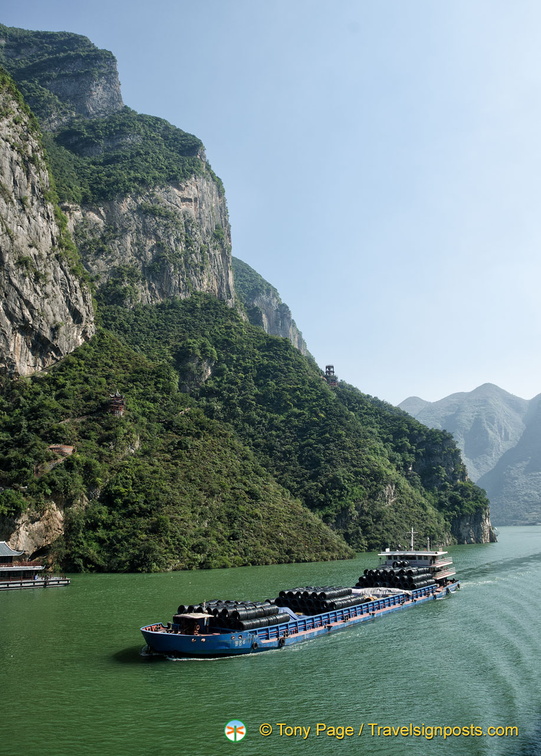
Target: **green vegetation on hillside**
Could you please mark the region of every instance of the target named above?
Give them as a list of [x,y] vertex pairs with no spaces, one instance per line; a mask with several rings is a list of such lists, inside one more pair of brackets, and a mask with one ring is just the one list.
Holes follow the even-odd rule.
[[[387,540],[400,540],[413,524],[422,534],[437,540],[449,533],[451,520],[461,512],[456,505],[465,484],[465,471],[450,435],[425,428],[406,414],[345,385],[333,391],[328,387],[314,363],[301,356],[285,339],[271,337],[239,320],[235,313],[213,298],[195,296],[185,301],[173,301],[154,307],[137,307],[130,311],[106,307],[103,322],[131,345],[179,367],[187,363],[186,353],[193,349],[192,365],[198,362],[194,343],[213,348],[218,358],[211,365],[212,375],[191,394],[208,416],[231,426],[277,481],[345,536],[355,548],[378,548]],[[474,486],[462,502],[465,512],[488,505],[483,493]]]
[[44,138],[51,162],[61,200],[79,203],[94,202],[113,198],[114,196],[137,192],[145,188],[173,183],[181,184],[194,175],[210,174],[217,180],[201,157],[203,146],[199,139],[173,126],[161,118],[138,114],[127,107],[117,113],[100,119],[78,119],[54,134],[46,134]]
[[446,431],[429,428],[415,420],[400,409],[378,399],[365,396],[354,387],[340,384],[340,395],[346,406],[353,411],[362,423],[375,427],[385,441],[389,457],[399,469],[405,472],[410,483],[417,488],[423,487],[427,499],[451,522],[456,518],[483,510],[488,506],[488,500],[484,491],[467,479],[467,471],[452,435]]
[[[47,373],[34,378],[3,382],[0,403],[0,514],[12,519],[27,508],[41,512],[54,500],[65,513],[65,535],[54,547],[53,556],[68,570],[136,571],[230,566],[347,557],[352,553],[339,538],[272,479],[251,453],[226,426],[207,417],[190,397],[178,390],[178,376],[170,365],[150,360],[121,344],[114,336],[102,331],[90,342]],[[126,395],[127,410],[121,418],[108,412],[110,394],[117,390]],[[61,443],[75,446],[75,452],[65,460],[48,447]]]
[[[465,481],[459,457],[448,434],[425,428],[404,413],[343,384],[331,391],[315,365],[298,353],[287,340],[270,336],[241,320],[235,312],[210,296],[196,295],[187,300],[170,300],[157,306],[107,307],[101,312],[105,328],[90,342],[40,377],[3,382],[0,412],[0,514],[13,518],[26,507],[39,511],[53,501],[65,511],[65,535],[53,549],[57,560],[67,569],[147,570],[222,566],[345,557],[352,553],[343,539],[359,550],[403,542],[410,527],[435,541],[449,537],[452,518],[487,504],[481,491]],[[126,397],[127,413],[119,418],[108,413],[109,394],[118,390]],[[58,443],[75,446],[75,452],[65,460],[48,447]]]

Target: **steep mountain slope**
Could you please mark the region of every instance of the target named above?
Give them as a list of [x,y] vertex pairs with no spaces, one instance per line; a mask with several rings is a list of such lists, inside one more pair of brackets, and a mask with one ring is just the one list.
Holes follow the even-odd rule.
[[444,428],[452,433],[462,451],[471,478],[487,491],[491,504],[491,513],[496,525],[517,524],[533,524],[541,521],[541,477],[538,472],[541,467],[541,416],[539,412],[539,396],[529,401],[515,396],[491,384],[485,384],[471,392],[455,394],[433,403],[410,398],[400,405],[422,422],[434,428]]
[[491,502],[491,510],[495,523],[503,525],[541,524],[541,394],[528,402],[528,410],[524,419],[525,425],[524,431],[514,446],[505,452],[491,469],[479,479],[479,485],[486,489]]
[[[347,557],[353,548],[375,548],[402,540],[411,527],[434,541],[482,541],[491,538],[485,494],[466,479],[464,466],[449,434],[426,428],[402,412],[345,385],[330,387],[313,361],[301,354],[290,317],[271,286],[245,267],[239,274],[246,309],[238,305],[233,286],[228,222],[223,187],[207,163],[201,141],[158,118],[138,115],[121,104],[113,57],[77,35],[33,33],[1,27],[3,57],[40,116],[52,170],[78,250],[95,283],[100,327],[96,336],[51,369],[28,380],[2,380],[0,404],[0,531],[16,545],[25,539],[69,569],[134,570],[172,569]],[[110,394],[122,393],[127,409],[122,417],[111,413]],[[261,322],[255,327],[245,319],[248,308],[259,308]],[[285,326],[284,339],[264,333]],[[256,280],[256,291],[243,284]]]
[[292,317],[290,309],[281,299],[277,290],[257,273],[253,268],[237,258],[232,257],[233,269],[236,292],[245,308],[249,319],[252,324],[263,328],[268,334],[287,338],[302,354],[307,355],[308,351],[306,344]]
[[[69,570],[146,571],[344,558],[353,554],[344,542],[268,474],[255,457],[225,424],[209,419],[189,396],[178,391],[178,374],[165,362],[156,362],[124,346],[110,334],[100,331],[94,339],[47,373],[28,381],[4,381],[0,402],[0,536],[21,547],[30,541]],[[110,414],[110,388],[120,388],[127,400],[124,416]],[[56,523],[54,528],[36,533],[44,519]]]
[[89,289],[75,249],[65,230],[65,221],[55,201],[37,124],[7,75],[0,70],[0,369],[10,374],[27,374],[44,368],[82,344],[94,331],[94,313]]
[[100,301],[130,304],[137,302],[153,303],[174,296],[188,296],[194,291],[204,291],[234,304],[229,223],[222,184],[209,167],[201,141],[159,118],[138,114],[123,105],[114,56],[110,52],[96,48],[87,38],[75,34],[34,32],[0,26],[0,60],[15,79],[47,133],[45,140],[62,207],[87,270],[92,274]]
[[452,433],[462,451],[469,475],[473,480],[477,480],[492,468],[505,452],[515,446],[524,431],[528,402],[507,392],[492,384],[485,384],[472,391],[457,393],[435,402],[414,405],[412,398],[405,400],[399,406],[430,427],[444,429]]
[[312,361],[303,357],[287,340],[268,337],[259,329],[241,323],[234,312],[225,310],[218,301],[194,297],[184,302],[173,302],[153,308],[137,307],[127,311],[120,308],[106,308],[103,313],[104,324],[132,346],[146,349],[146,353],[169,359],[182,373],[188,366],[193,377],[200,375],[200,381],[192,380],[191,392],[208,416],[227,423],[282,485],[341,533],[354,548],[378,548],[388,539],[402,539],[412,521],[424,538],[446,539],[451,531],[463,541],[488,540],[491,536],[486,514],[487,502],[483,492],[466,481],[465,469],[450,434],[429,430],[401,411],[342,384],[332,390]]

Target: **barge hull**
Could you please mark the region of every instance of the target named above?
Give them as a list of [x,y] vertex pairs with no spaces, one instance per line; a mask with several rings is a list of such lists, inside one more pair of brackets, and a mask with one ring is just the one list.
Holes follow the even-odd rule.
[[252,631],[238,631],[197,635],[185,635],[173,632],[166,626],[161,623],[142,627],[141,631],[150,653],[166,656],[193,658],[212,658],[262,652],[292,645],[372,620],[400,610],[414,607],[419,604],[445,597],[461,586],[458,582],[443,588],[433,586],[374,600],[360,605],[310,616],[300,616],[297,620]]

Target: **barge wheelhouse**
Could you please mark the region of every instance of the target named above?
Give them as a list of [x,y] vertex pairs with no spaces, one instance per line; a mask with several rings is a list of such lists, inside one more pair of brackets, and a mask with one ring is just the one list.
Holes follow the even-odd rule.
[[430,574],[431,578],[441,585],[446,584],[452,580],[456,574],[452,559],[448,556],[448,552],[439,550],[395,550],[387,549],[383,552],[379,553],[380,561],[380,567],[384,569],[401,567],[413,571],[425,570]]

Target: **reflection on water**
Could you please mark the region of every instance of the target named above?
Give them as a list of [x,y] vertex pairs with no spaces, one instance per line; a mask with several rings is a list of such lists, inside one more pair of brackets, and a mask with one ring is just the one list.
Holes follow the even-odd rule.
[[144,654],[142,645],[136,646],[124,649],[117,652],[112,655],[112,659],[118,663],[123,664],[140,664],[142,659],[150,661],[160,661],[161,659],[155,655],[151,654]]

